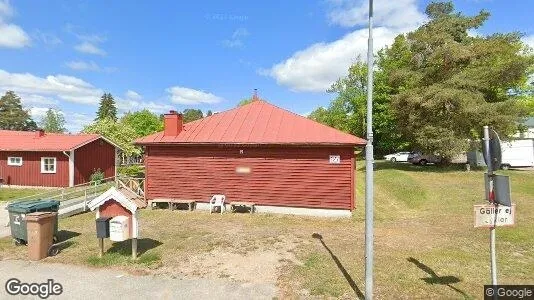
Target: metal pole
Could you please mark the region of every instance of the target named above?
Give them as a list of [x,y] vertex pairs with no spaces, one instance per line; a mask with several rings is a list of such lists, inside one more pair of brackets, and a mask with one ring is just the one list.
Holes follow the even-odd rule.
[[373,140],[372,113],[373,79],[373,38],[372,34],[373,4],[373,0],[369,0],[369,26],[368,49],[368,53],[367,57],[368,65],[367,96],[367,134],[366,155],[366,174],[365,197],[365,299],[369,300],[373,298],[373,243],[374,239],[373,208],[374,181],[373,177],[374,175]]
[[[490,147],[489,128],[488,126],[484,126],[484,139],[486,154],[485,152],[488,170],[489,188],[489,201],[493,206],[495,210],[496,207],[494,200],[493,185],[493,163],[491,159]],[[492,227],[490,227],[490,249],[491,269],[492,285],[497,285],[497,275],[496,256],[495,243],[496,245],[495,234],[495,219]],[[495,212],[494,212],[496,217],[496,210]]]

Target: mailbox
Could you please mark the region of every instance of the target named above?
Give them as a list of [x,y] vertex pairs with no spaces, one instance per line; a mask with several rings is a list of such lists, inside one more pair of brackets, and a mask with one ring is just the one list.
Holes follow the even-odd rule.
[[110,240],[115,241],[124,241],[130,238],[130,231],[129,218],[126,216],[117,216],[112,218],[109,222]]
[[109,238],[110,234],[109,222],[110,222],[111,217],[101,217],[96,219],[96,228],[97,238]]

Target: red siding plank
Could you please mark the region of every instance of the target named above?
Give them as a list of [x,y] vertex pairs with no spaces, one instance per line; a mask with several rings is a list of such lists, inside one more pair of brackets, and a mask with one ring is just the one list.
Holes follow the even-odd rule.
[[[12,185],[31,186],[62,187],[68,186],[68,176],[69,172],[68,167],[68,157],[61,152],[22,152],[0,151],[0,177],[3,178],[4,184]],[[41,157],[56,157],[56,173],[47,174],[45,173],[41,173]],[[17,157],[22,157],[23,162],[22,166],[7,166],[7,158],[12,156]]]
[[[145,159],[146,169],[146,194],[148,199],[167,197],[200,201],[206,202],[213,194],[224,193],[230,201],[250,201],[260,205],[268,205],[321,208],[354,209],[354,151],[352,147],[312,147],[308,148],[270,147],[213,147],[147,146]],[[341,155],[341,164],[329,164],[329,155]],[[236,174],[236,167],[250,167],[251,174]]]
[[98,169],[104,172],[105,179],[114,176],[115,172],[115,147],[102,139],[101,138],[75,150],[74,160],[75,160],[74,184],[76,185],[85,183],[90,181],[90,176]]

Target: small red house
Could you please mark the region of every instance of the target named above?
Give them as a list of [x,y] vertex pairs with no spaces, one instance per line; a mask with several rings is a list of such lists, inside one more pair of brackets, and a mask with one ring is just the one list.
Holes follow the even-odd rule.
[[88,182],[92,173],[99,168],[103,172],[106,178],[114,176],[116,171],[115,163],[118,148],[112,143],[100,135],[94,134],[66,134],[46,133],[41,130],[33,132],[0,130],[0,176],[3,184],[25,186],[64,187],[72,186]]
[[354,209],[354,151],[356,146],[364,145],[366,141],[362,139],[277,107],[257,98],[249,104],[210,116],[184,125],[180,114],[173,111],[165,115],[165,126],[164,131],[136,140],[137,144],[145,147],[146,186],[145,195],[148,200],[156,198],[173,198],[206,202],[214,194],[225,194],[228,201],[241,201],[254,202],[257,206],[280,207],[320,208],[350,210]]

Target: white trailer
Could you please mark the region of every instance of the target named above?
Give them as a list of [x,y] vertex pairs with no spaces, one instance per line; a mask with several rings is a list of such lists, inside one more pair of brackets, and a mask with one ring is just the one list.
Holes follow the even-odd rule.
[[[506,141],[501,142],[502,161],[501,166],[502,169],[507,169],[511,167],[534,167],[534,139],[520,139],[516,140]],[[468,163],[474,166],[486,166],[483,155],[480,151],[471,151],[467,153]]]

